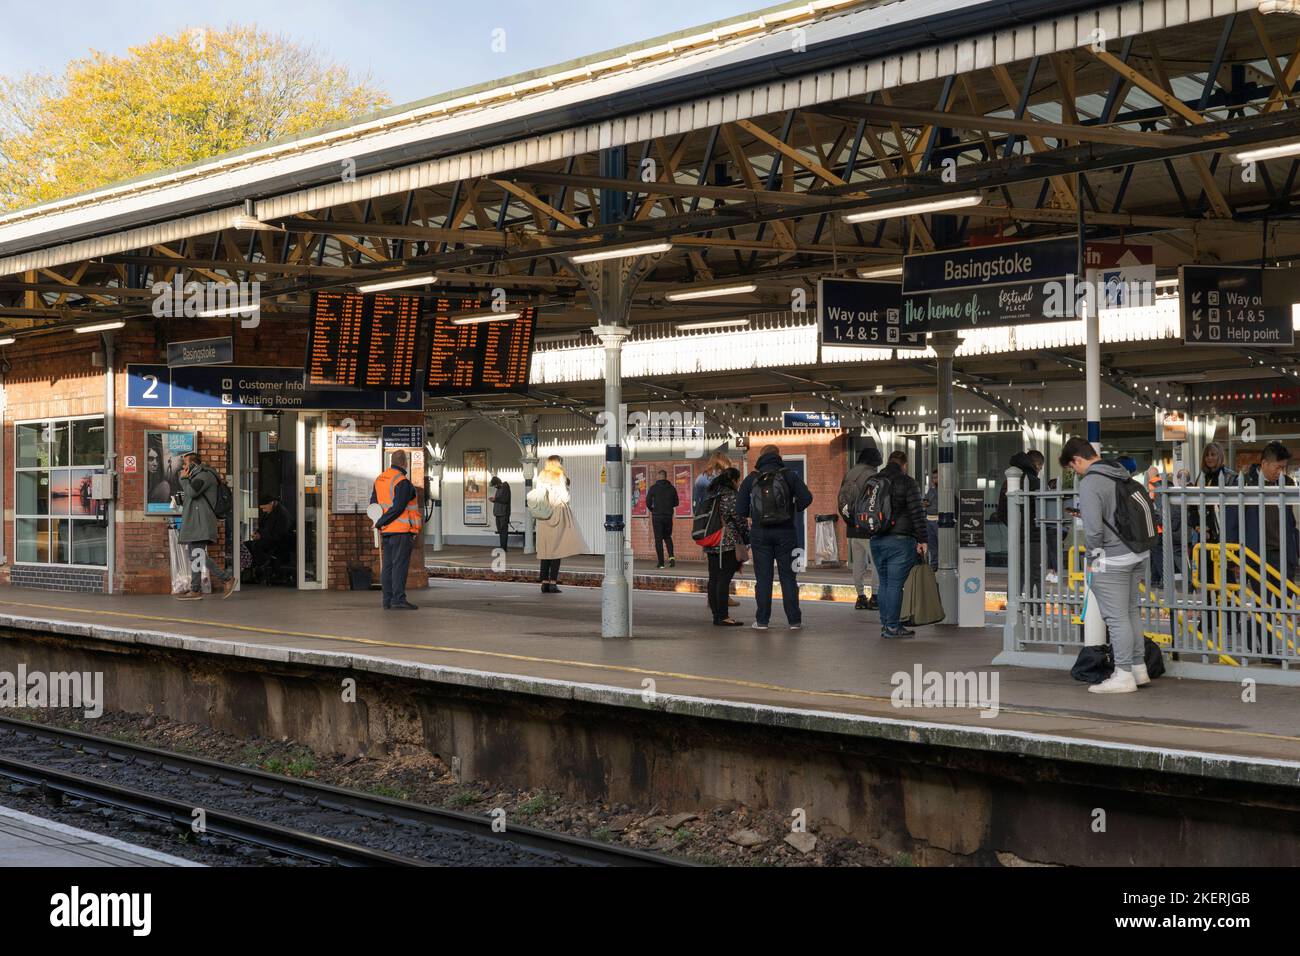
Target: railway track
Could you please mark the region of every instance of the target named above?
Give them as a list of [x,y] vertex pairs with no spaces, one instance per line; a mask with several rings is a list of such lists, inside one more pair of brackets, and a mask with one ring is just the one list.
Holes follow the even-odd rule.
[[[191,831],[196,808],[203,808],[205,834],[321,865],[360,866],[416,866],[474,864],[476,854],[488,865],[668,866],[687,864],[655,854],[510,824],[501,832],[494,831],[489,818],[396,800],[17,719],[0,716],[0,743],[8,739],[13,746],[0,747],[0,778],[39,788],[48,802],[87,801]],[[147,780],[126,782],[82,771],[81,761],[93,761]],[[12,754],[22,744],[44,745],[44,754]],[[193,792],[180,796],[158,791],[185,789],[191,783]],[[399,845],[400,851],[374,845],[381,841]],[[269,814],[289,818],[288,823],[265,819]]]

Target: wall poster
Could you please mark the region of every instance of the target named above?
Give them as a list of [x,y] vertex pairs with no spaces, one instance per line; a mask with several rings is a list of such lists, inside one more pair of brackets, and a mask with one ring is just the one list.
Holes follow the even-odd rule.
[[484,449],[477,450],[464,450],[463,455],[463,523],[467,526],[487,526],[489,513],[488,504],[488,451]]
[[172,516],[181,514],[181,508],[173,505],[173,497],[181,493],[180,476],[183,466],[183,455],[197,449],[197,431],[163,431],[145,430],[145,514],[150,515],[161,515]]

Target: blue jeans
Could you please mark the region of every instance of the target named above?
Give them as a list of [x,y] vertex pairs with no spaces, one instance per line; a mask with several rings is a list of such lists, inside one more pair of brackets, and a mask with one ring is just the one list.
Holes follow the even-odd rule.
[[773,565],[775,563],[782,589],[784,610],[788,623],[792,625],[801,623],[797,581],[793,568],[793,551],[796,545],[796,534],[793,527],[768,527],[756,526],[751,531],[751,548],[756,586],[756,623],[769,624],[772,607]]
[[876,569],[879,594],[879,611],[882,628],[889,632],[899,628],[904,586],[916,559],[917,540],[909,535],[887,534],[870,539],[872,556]]

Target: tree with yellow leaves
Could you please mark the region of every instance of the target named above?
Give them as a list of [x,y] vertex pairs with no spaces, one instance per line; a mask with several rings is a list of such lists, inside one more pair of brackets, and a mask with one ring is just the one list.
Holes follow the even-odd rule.
[[303,133],[374,111],[388,104],[388,97],[315,51],[253,27],[230,26],[222,30],[194,28],[173,36],[159,37],[119,58],[98,53],[69,64],[62,79],[30,75],[0,80],[0,210],[20,208]]

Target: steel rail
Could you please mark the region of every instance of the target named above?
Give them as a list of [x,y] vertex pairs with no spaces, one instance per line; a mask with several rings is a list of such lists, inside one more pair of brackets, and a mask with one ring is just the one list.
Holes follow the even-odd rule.
[[[68,729],[0,716],[0,730],[42,739],[115,760],[150,765],[176,773],[188,774],[267,795],[281,795],[326,809],[468,835],[545,854],[557,855],[573,863],[606,866],[690,866],[687,862],[644,851],[604,844],[593,840],[508,823],[505,832],[494,832],[490,818],[388,798],[191,756]],[[191,808],[185,807],[185,824],[188,828]]]

